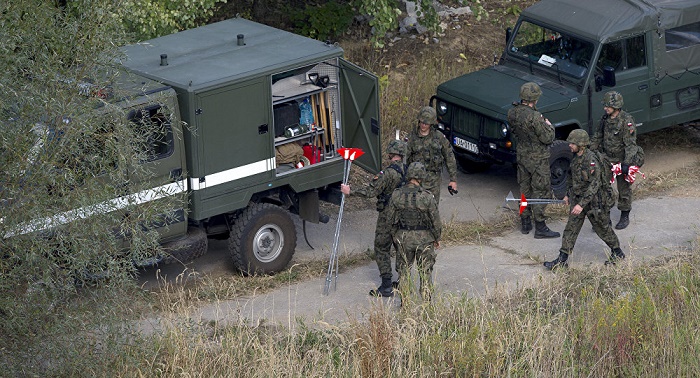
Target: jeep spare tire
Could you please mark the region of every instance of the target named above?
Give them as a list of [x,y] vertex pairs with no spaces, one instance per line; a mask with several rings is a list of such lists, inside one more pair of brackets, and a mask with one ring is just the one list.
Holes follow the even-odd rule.
[[247,275],[276,273],[286,268],[294,253],[296,246],[296,230],[293,222],[288,212],[276,205],[260,203],[251,205],[242,212],[233,225],[229,242],[229,248],[235,267]]

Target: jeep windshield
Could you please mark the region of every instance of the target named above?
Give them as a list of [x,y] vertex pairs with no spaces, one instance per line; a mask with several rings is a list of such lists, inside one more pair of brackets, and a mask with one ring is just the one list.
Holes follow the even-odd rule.
[[509,56],[528,65],[529,69],[533,74],[535,70],[542,71],[554,76],[561,83],[567,82],[578,87],[582,84],[587,75],[594,50],[593,43],[567,33],[545,27],[523,20],[519,25],[508,50]]

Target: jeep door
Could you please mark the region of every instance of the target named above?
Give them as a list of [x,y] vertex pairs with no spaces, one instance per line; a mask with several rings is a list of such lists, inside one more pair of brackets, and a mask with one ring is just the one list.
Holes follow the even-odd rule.
[[612,90],[620,92],[623,96],[624,102],[623,109],[633,116],[637,124],[646,122],[649,118],[650,76],[650,70],[648,66],[649,56],[647,42],[644,34],[608,43],[603,45],[595,67],[595,76],[602,76],[603,67],[612,67],[615,71],[616,85],[612,87],[604,87],[597,88],[592,97],[592,102],[593,129],[597,128],[598,122],[604,113],[603,109],[602,100],[605,93]]

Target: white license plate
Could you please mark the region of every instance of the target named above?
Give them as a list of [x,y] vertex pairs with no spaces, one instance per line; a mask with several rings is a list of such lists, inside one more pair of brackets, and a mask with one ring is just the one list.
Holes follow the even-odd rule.
[[475,154],[479,154],[479,150],[477,145],[471,142],[462,139],[458,137],[454,137],[454,146],[459,147]]

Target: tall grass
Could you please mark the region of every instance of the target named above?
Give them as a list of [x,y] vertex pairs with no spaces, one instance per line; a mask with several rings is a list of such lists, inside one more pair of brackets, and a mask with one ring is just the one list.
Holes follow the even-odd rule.
[[2,371],[17,376],[41,374],[56,376],[139,377],[314,377],[533,376],[543,377],[694,376],[700,368],[700,256],[697,249],[640,266],[622,264],[614,268],[596,267],[584,270],[572,269],[540,278],[518,289],[495,292],[481,299],[439,292],[430,303],[407,302],[399,309],[379,301],[371,308],[368,321],[351,320],[338,326],[299,321],[292,328],[263,324],[252,325],[242,318],[225,323],[203,322],[191,318],[192,308],[186,301],[162,303],[160,307],[172,309],[163,315],[157,328],[139,333],[135,326],[103,327],[98,331],[59,336],[66,350],[61,360],[45,353],[41,365]]

